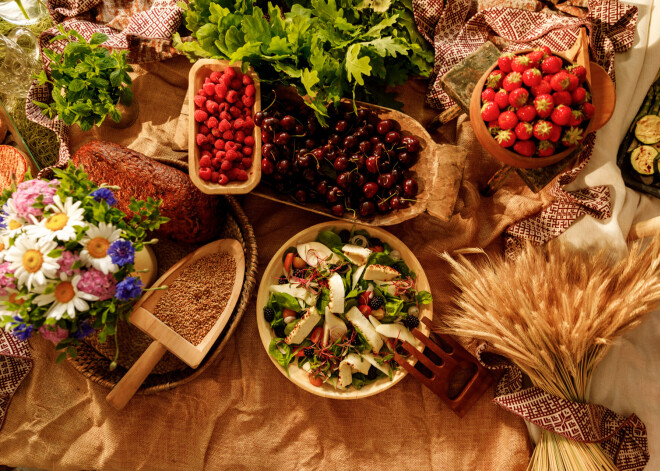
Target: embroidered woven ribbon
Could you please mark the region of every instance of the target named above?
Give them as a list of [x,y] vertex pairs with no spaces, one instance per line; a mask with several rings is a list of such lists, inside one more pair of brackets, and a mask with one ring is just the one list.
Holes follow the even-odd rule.
[[644,423],[634,414],[626,418],[601,405],[574,402],[548,393],[537,387],[523,388],[523,374],[519,368],[502,357],[486,360],[481,356],[487,346],[483,344],[477,350],[477,357],[487,368],[506,371],[496,386],[494,402],[500,406],[545,430],[555,433],[569,439],[581,442],[598,443],[620,471],[642,471],[650,458],[647,433]]
[[[591,58],[604,67],[614,81],[614,52],[624,52],[632,46],[638,12],[637,7],[621,3],[617,0],[588,0],[589,9],[585,19],[509,8],[491,8],[471,14],[471,0],[413,0],[413,9],[418,28],[428,41],[434,44],[435,54],[434,80],[427,95],[427,100],[432,107],[447,108],[455,103],[442,89],[438,79],[494,35],[507,41],[504,51],[511,52],[532,46],[547,46],[554,50],[567,50],[576,42],[580,27],[585,26],[589,30]],[[611,195],[608,186],[598,186],[571,192],[564,191],[563,187],[574,180],[587,164],[593,149],[594,139],[593,135],[585,142],[576,167],[560,176],[551,188],[551,194],[557,199],[539,213],[510,226],[505,232],[506,253],[512,257],[526,239],[540,245],[561,234],[581,216],[587,214],[602,221],[611,217]]]
[[8,407],[15,392],[18,388],[23,380],[31,370],[33,361],[30,354],[28,342],[19,340],[9,333],[0,329],[0,429],[2,428]]
[[[128,62],[136,63],[165,60],[178,54],[171,46],[171,36],[180,26],[183,16],[182,10],[176,5],[177,0],[139,0],[132,2],[117,0],[50,0],[48,5],[51,16],[55,23],[61,23],[66,30],[74,29],[88,40],[97,32],[106,34],[109,38],[104,46],[114,49],[128,49]],[[48,86],[38,86],[35,81],[28,93],[26,104],[26,115],[32,121],[54,131],[60,140],[58,160],[55,166],[64,166],[69,160],[69,127],[57,119],[52,120],[45,116],[37,105],[33,104],[32,100],[47,102],[52,100]],[[67,41],[62,40],[51,43],[51,39],[60,33],[55,27],[43,32],[40,38],[41,51],[45,46],[59,53],[66,47]],[[42,59],[47,70],[49,61],[42,55]]]

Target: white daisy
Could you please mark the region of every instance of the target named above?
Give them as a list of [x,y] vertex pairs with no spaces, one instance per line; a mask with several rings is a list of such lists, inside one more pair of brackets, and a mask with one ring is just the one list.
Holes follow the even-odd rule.
[[22,234],[16,239],[14,245],[6,252],[5,259],[11,263],[10,269],[14,271],[16,280],[19,285],[26,285],[28,290],[37,289],[47,284],[47,279],[54,279],[59,268],[58,259],[47,256],[49,253],[57,248],[57,242],[44,239],[36,241],[26,235]]
[[31,236],[38,239],[44,238],[49,240],[58,239],[65,242],[76,238],[76,232],[74,226],[84,226],[85,222],[83,218],[84,210],[80,208],[81,202],[79,201],[73,203],[72,197],[67,197],[64,203],[57,193],[53,198],[53,204],[49,205],[45,208],[45,217],[40,221],[33,217],[32,218],[34,224],[27,227],[27,233]]
[[111,261],[111,257],[107,253],[109,248],[112,243],[120,238],[121,231],[114,226],[101,221],[98,226],[92,225],[91,224],[81,242],[83,249],[80,253],[80,260],[87,266],[91,266],[99,270],[104,274],[113,273],[118,270],[118,266]]
[[17,235],[18,233],[23,232],[26,224],[28,224],[28,221],[18,215],[13,202],[13,199],[9,198],[1,210],[4,212],[4,221],[3,221],[5,225],[4,234],[11,236]]
[[84,312],[90,309],[87,301],[97,301],[98,297],[78,290],[77,286],[81,276],[77,275],[72,278],[61,274],[61,279],[50,285],[44,290],[43,294],[38,295],[33,301],[40,306],[51,304],[51,308],[47,311],[46,316],[58,320],[65,316],[71,319],[75,318],[77,312]]
[[10,243],[9,236],[4,234],[0,234],[0,263],[4,262],[6,254],[9,248]]

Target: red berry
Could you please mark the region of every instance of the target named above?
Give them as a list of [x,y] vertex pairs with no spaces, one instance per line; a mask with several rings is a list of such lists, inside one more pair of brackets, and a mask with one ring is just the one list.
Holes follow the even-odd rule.
[[584,133],[582,129],[574,127],[570,127],[569,129],[565,130],[561,141],[564,146],[568,147],[575,146],[582,142],[584,138]]
[[207,112],[206,112],[202,110],[196,110],[194,113],[194,117],[195,121],[199,122],[203,122],[207,120],[208,116]]
[[509,130],[514,128],[518,123],[518,119],[516,115],[513,111],[508,111],[508,110],[501,113],[498,118],[498,123],[499,127],[503,130]]
[[224,74],[229,80],[233,79],[237,74],[236,70],[232,67],[229,67],[225,69]]
[[569,72],[577,77],[580,83],[584,82],[585,79],[586,81],[586,69],[584,66],[580,65],[572,65],[566,68]]
[[222,74],[218,71],[215,71],[211,73],[209,77],[212,82],[217,83],[219,82]]
[[580,82],[578,78],[574,75],[570,73],[568,73],[569,83],[567,90],[570,92],[574,90],[578,87]]
[[491,72],[487,78],[486,82],[486,86],[493,89],[500,88],[502,84],[504,77],[504,73],[497,69],[496,69]]
[[497,121],[493,121],[489,122],[487,128],[488,126],[489,133],[494,136],[501,130]]
[[231,106],[229,109],[229,112],[232,118],[235,118],[233,119],[240,117],[242,114],[239,108],[235,106]]
[[229,130],[232,129],[232,125],[227,119],[223,119],[218,125],[219,130],[224,133],[224,132]]
[[514,130],[517,139],[522,140],[527,140],[531,138],[533,134],[533,126],[529,123],[523,122],[519,122],[516,126]]
[[568,106],[562,105],[557,105],[553,110],[551,114],[551,121],[559,126],[566,126],[570,120],[571,114],[571,110]]
[[501,70],[506,73],[512,72],[512,68],[511,63],[513,59],[516,56],[512,53],[503,53],[498,59],[498,65]]
[[[256,90],[254,86],[255,85],[250,84],[245,87],[245,95],[248,96],[252,97],[253,96],[256,94]],[[246,77],[250,77],[248,76],[244,76],[244,78]]]
[[487,122],[492,121],[497,119],[500,113],[500,109],[496,103],[492,102],[486,102],[482,107],[481,112],[481,116],[483,120]]
[[494,101],[496,101],[495,102],[501,110],[506,109],[509,105],[509,100],[508,95],[509,95],[507,91],[503,89],[501,89],[496,93]]
[[196,142],[198,146],[201,146],[207,143],[207,139],[208,140],[206,135],[199,133],[196,136]]
[[494,101],[495,96],[496,92],[493,88],[488,88],[484,89],[481,96],[482,98],[482,102],[485,102]]
[[554,124],[548,121],[543,120],[539,120],[534,124],[533,129],[533,134],[535,138],[541,141],[549,139],[551,135],[553,128],[555,128]]
[[518,108],[526,103],[529,97],[529,92],[524,88],[517,88],[510,92],[509,97],[509,104],[515,108]]
[[216,118],[213,116],[211,116],[206,122],[207,126],[212,129],[215,128],[217,128],[219,124],[217,118]]
[[540,65],[542,61],[545,57],[546,55],[544,50],[540,48],[535,48],[533,51],[527,54],[527,57],[532,61],[533,67],[540,67]]
[[226,95],[225,98],[226,101],[233,104],[234,103],[238,100],[238,93],[234,90],[229,90]]
[[231,88],[238,91],[242,86],[242,82],[240,79],[236,78],[233,78],[231,82]]
[[255,101],[253,96],[244,95],[241,99],[241,103],[246,107],[248,108],[252,107]]
[[224,171],[228,171],[232,169],[233,165],[231,161],[229,160],[224,160],[223,162],[222,160],[221,166],[220,168]]
[[504,89],[509,92],[517,88],[521,87],[522,83],[522,75],[517,72],[512,72],[507,74],[502,83]]
[[241,161],[242,164],[245,169],[247,169],[251,167],[252,163],[252,158],[248,157],[244,157]]
[[537,114],[535,109],[533,105],[526,105],[521,107],[517,110],[516,114],[519,120],[525,122],[531,122],[535,118]]
[[220,174],[219,176],[218,183],[222,185],[229,183],[229,179],[227,175],[225,174]]
[[553,142],[558,142],[561,136],[562,127],[554,125],[551,130],[550,134],[549,141]]
[[542,75],[540,71],[536,68],[529,68],[523,72],[523,83],[529,87],[532,87],[538,85],[542,82]]
[[582,87],[577,87],[576,89],[572,91],[571,96],[572,100],[572,104],[579,105],[584,103],[587,99],[587,90]]
[[585,115],[586,119],[591,119],[595,111],[595,108],[592,103],[586,102],[584,103],[583,103],[581,108]]
[[529,69],[532,65],[532,61],[525,55],[520,56],[516,56],[512,61],[511,65],[514,72],[517,72],[522,74],[525,70]]
[[534,102],[534,106],[537,113],[540,118],[545,118],[551,115],[554,105],[554,101],[552,96],[547,94],[539,95],[535,98]]
[[513,147],[514,151],[521,155],[525,156],[530,157],[534,155],[536,151],[536,146],[534,142],[529,140],[523,141],[517,141]]
[[209,155],[204,155],[204,156],[200,158],[200,167],[209,167],[212,165],[211,162],[211,157],[210,159]]
[[554,74],[558,73],[561,69],[563,65],[562,59],[556,56],[550,56],[542,61],[541,66],[542,71],[546,74]]
[[236,130],[239,130],[243,128],[245,122],[243,119],[239,118],[235,120],[233,124],[233,128]]
[[570,92],[566,91],[559,91],[561,92],[556,92],[552,94],[553,99],[555,106],[560,105],[570,106],[572,103],[572,97]]
[[211,179],[212,173],[212,169],[209,167],[203,167],[205,168],[200,168],[199,173],[199,177],[203,180],[208,181]]
[[[200,125],[199,129],[199,133],[206,135],[207,135],[210,133],[210,129],[205,125]],[[205,122],[208,123],[211,118],[208,118],[210,119]]]
[[222,137],[225,141],[234,139],[234,135],[233,131],[228,130],[223,133]]
[[219,82],[219,83],[215,85],[214,90],[214,94],[218,96],[222,99],[226,96],[228,89],[226,84],[222,81]]
[[531,87],[530,90],[531,94],[536,97],[536,96],[546,94],[551,94],[553,90],[552,89],[548,81],[541,80],[541,82],[537,85]]
[[550,156],[554,154],[555,150],[555,146],[548,140],[543,140],[539,142],[537,150],[539,156],[544,157]]
[[209,82],[203,85],[203,89],[206,94],[210,96],[215,94],[215,86],[213,83]]
[[516,139],[514,132],[510,130],[500,130],[495,137],[500,146],[505,147],[509,147],[513,145]]
[[195,105],[199,108],[203,107],[206,101],[206,97],[200,95],[196,95],[194,98]]
[[248,85],[253,84],[253,80],[251,76],[247,74],[244,74],[242,78],[242,82],[246,87],[246,89]]
[[246,136],[244,140],[244,145],[247,146],[253,147],[255,143],[254,137],[252,136]]
[[570,84],[569,73],[563,70],[554,75],[551,79],[550,84],[554,91],[563,91],[568,89]]
[[573,127],[578,126],[582,123],[584,119],[584,115],[582,111],[580,110],[572,110],[571,112],[571,116],[569,120],[568,125]]
[[248,146],[244,146],[241,151],[244,155],[248,156],[252,155],[253,149],[253,148]]
[[212,159],[211,163],[215,170],[220,169],[222,162],[223,162],[221,158],[217,157],[213,159]]

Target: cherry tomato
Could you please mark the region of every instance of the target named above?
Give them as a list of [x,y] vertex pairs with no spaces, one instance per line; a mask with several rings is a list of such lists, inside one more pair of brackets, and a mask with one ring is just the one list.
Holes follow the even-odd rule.
[[283,311],[283,318],[289,317],[290,316],[297,317],[297,313],[291,309],[285,308]]
[[323,335],[323,329],[322,327],[318,327],[313,330],[313,331],[310,338],[311,340],[314,344],[318,344],[321,339]]
[[313,386],[320,387],[323,383],[323,382],[322,378],[318,377],[314,377],[310,372],[309,376],[309,380],[310,382]]
[[374,252],[383,252],[384,250],[383,246],[374,246],[370,249]]
[[291,252],[287,254],[284,261],[284,267],[286,272],[289,272],[291,266],[295,256],[295,254]]
[[369,301],[372,297],[374,292],[366,291],[359,295],[359,304],[362,305],[367,305]]
[[294,356],[297,357],[303,357],[305,356],[304,351],[306,347],[300,347],[295,351]]
[[359,308],[360,312],[366,317],[370,317],[368,316],[371,315],[372,310],[371,309],[368,305],[364,304],[365,305],[360,305]]

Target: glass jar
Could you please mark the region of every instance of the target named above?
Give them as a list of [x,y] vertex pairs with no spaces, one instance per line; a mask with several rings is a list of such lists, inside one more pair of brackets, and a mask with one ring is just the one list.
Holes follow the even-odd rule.
[[[43,19],[48,15],[48,10],[44,3],[44,0],[0,0],[0,18],[10,23],[18,25],[29,25],[37,23]],[[24,11],[20,10],[22,5]]]

